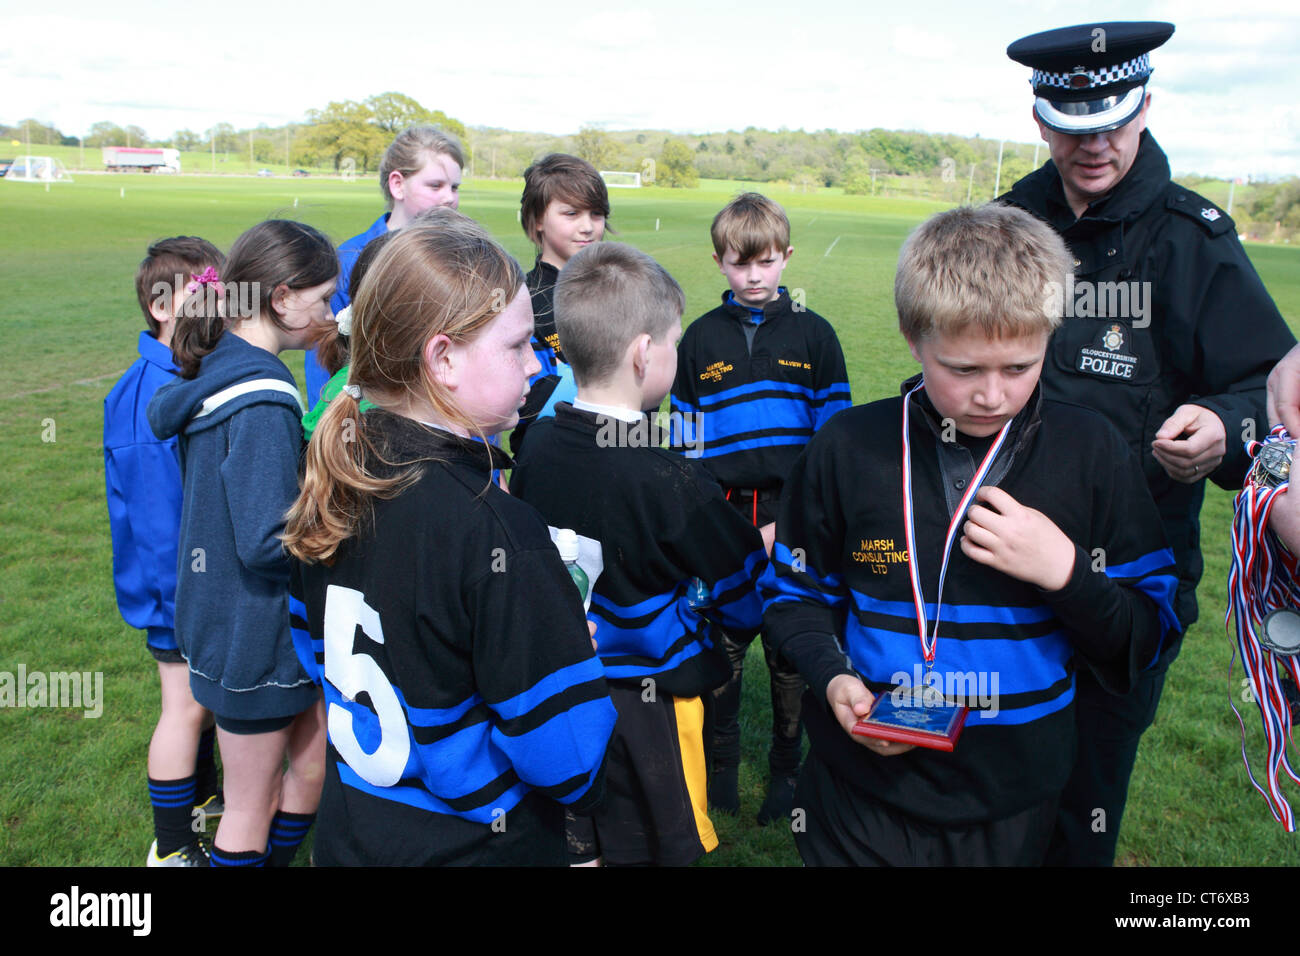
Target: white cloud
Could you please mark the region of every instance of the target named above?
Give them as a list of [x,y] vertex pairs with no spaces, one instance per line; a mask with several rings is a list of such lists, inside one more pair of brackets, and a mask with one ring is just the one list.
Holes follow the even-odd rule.
[[933,60],[947,60],[951,58],[955,49],[953,37],[929,31],[905,24],[895,28],[893,32],[893,48],[908,57]]
[[[1028,71],[1004,58],[1006,44],[1024,34],[1080,20],[1078,5],[1058,0],[1013,0],[994,10],[955,1],[867,7],[844,0],[753,0],[724,12],[691,0],[668,0],[626,8],[600,0],[557,0],[544,8],[524,0],[498,0],[491,6],[457,4],[392,16],[341,0],[318,0],[307,10],[255,0],[228,0],[194,24],[165,4],[106,8],[93,0],[64,0],[54,15],[0,14],[0,121],[11,123],[32,115],[76,135],[100,120],[140,125],[154,137],[228,121],[238,127],[302,120],[307,109],[396,89],[472,124],[562,133],[592,121],[613,129],[645,127],[697,132],[758,126],[815,129],[905,128],[1033,142]],[[1172,19],[1179,29],[1154,55],[1152,128],[1179,170],[1300,173],[1300,125],[1293,102],[1300,65],[1300,21],[1289,0],[1235,0],[1228,16],[1221,1],[1139,2],[1122,12],[1133,19]]]

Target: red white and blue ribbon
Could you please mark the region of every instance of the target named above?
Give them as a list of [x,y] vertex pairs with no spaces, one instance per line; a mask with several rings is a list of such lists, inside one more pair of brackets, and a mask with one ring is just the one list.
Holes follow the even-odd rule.
[[904,397],[902,421],[902,456],[905,533],[908,557],[908,565],[923,657],[928,666],[933,666],[942,607],[943,588],[953,544],[964,517],[993,464],[1009,432],[1012,420],[1005,423],[973,476],[965,493],[950,519],[944,546],[936,602],[936,615],[932,631],[928,625],[923,592],[921,585],[914,522],[910,444],[910,407],[912,396],[924,388],[923,379]]
[[[1281,685],[1279,665],[1287,669],[1300,687],[1299,657],[1275,655],[1257,640],[1264,617],[1275,609],[1300,607],[1300,561],[1267,531],[1269,514],[1277,496],[1287,489],[1289,481],[1274,488],[1258,484],[1250,476],[1235,499],[1232,532],[1232,558],[1228,581],[1229,597],[1225,626],[1235,618],[1237,642],[1229,668],[1229,681],[1236,656],[1240,652],[1246,676],[1242,684],[1249,687],[1258,706],[1267,746],[1264,787],[1256,779],[1247,756],[1245,724],[1230,695],[1231,706],[1241,728],[1243,759],[1252,785],[1265,799],[1273,815],[1289,833],[1296,830],[1292,808],[1280,790],[1280,769],[1298,785],[1300,781],[1286,754],[1292,731],[1291,711]],[[1253,457],[1258,454],[1262,442],[1250,442],[1246,451]],[[1288,438],[1281,425],[1272,430],[1270,437]]]

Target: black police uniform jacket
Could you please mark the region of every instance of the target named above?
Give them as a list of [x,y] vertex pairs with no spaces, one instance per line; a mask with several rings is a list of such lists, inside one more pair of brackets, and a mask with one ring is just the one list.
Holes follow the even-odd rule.
[[1180,404],[1198,404],[1221,417],[1226,435],[1226,455],[1210,478],[1223,488],[1239,488],[1249,464],[1243,442],[1267,432],[1265,385],[1268,372],[1295,341],[1241,246],[1232,219],[1213,203],[1171,181],[1168,159],[1149,132],[1143,132],[1132,168],[1115,189],[1076,219],[1065,197],[1061,177],[1052,161],[1021,180],[1001,199],[1043,218],[1062,235],[1076,259],[1074,300],[1066,302],[1066,319],[1051,341],[1042,374],[1043,397],[1083,405],[1100,411],[1119,429],[1140,461],[1177,560],[1180,583],[1176,608],[1184,629],[1197,619],[1195,588],[1204,570],[1199,545],[1199,515],[1204,493],[1203,483],[1183,484],[1171,478],[1150,452],[1155,433]]

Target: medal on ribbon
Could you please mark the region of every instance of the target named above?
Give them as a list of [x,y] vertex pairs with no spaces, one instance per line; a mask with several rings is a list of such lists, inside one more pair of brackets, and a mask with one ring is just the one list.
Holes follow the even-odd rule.
[[908,567],[922,655],[926,668],[925,686],[914,688],[900,687],[888,694],[879,695],[870,712],[854,726],[853,732],[860,735],[908,743],[937,750],[952,751],[968,716],[969,706],[948,701],[940,690],[928,682],[934,665],[941,617],[943,588],[954,542],[967,512],[997,458],[1010,430],[1012,418],[1004,424],[976,470],[965,493],[951,516],[943,548],[936,598],[933,628],[929,625],[921,580],[915,529],[910,439],[910,406],[912,397],[925,387],[923,379],[903,399],[902,425],[903,504]]
[[1300,684],[1300,616],[1295,609],[1300,603],[1300,561],[1267,530],[1268,518],[1276,497],[1288,488],[1295,443],[1282,426],[1276,426],[1262,442],[1250,442],[1246,449],[1255,461],[1234,504],[1228,609],[1224,626],[1235,619],[1236,643],[1229,667],[1229,678],[1238,653],[1246,675],[1242,680],[1242,700],[1257,703],[1265,735],[1266,751],[1263,787],[1256,778],[1246,753],[1246,726],[1231,697],[1231,706],[1241,728],[1243,758],[1251,784],[1264,798],[1275,819],[1289,832],[1295,832],[1294,814],[1280,787],[1282,772],[1298,785],[1300,780],[1287,755],[1293,724],[1290,699]]

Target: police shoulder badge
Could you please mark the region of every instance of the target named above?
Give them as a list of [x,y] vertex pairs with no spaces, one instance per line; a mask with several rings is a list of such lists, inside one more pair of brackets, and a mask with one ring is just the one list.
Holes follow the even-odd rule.
[[1220,218],[1220,213],[1215,207],[1206,207],[1201,210],[1200,215],[1208,221],[1213,222]]

